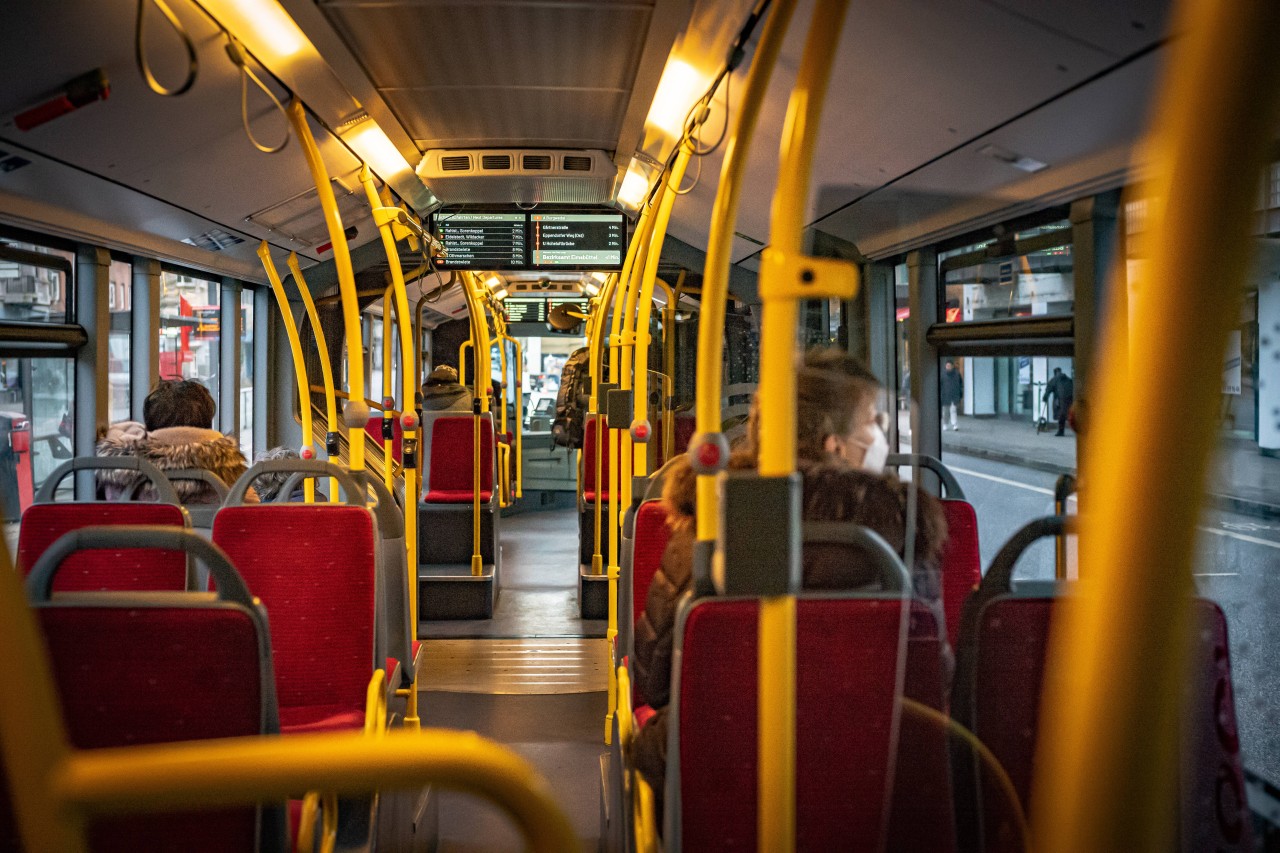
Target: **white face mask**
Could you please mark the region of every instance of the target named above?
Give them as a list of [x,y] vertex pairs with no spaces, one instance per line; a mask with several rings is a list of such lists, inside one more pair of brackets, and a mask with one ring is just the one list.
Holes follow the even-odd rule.
[[883,473],[889,450],[889,445],[884,431],[877,426],[873,431],[874,435],[872,442],[864,447],[864,453],[860,468],[864,470],[876,474]]

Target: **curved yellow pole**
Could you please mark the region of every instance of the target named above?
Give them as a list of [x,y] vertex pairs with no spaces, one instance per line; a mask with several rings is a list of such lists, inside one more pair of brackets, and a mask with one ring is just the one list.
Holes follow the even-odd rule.
[[357,472],[364,470],[364,425],[368,419],[368,407],[364,402],[366,394],[360,314],[348,244],[328,174],[308,124],[302,103],[295,98],[290,104],[287,111],[293,130],[304,152],[329,233],[339,285],[344,322],[349,400],[345,408],[344,420],[350,420],[353,425],[348,431],[350,469]]
[[[298,389],[303,446],[314,451],[313,414],[310,397],[310,385],[299,335],[283,284],[270,254],[270,248],[266,241],[262,241],[257,250],[280,310],[285,331],[290,346]],[[314,503],[315,478],[307,478],[304,483],[305,503]]]
[[[326,439],[326,452],[331,461],[338,462],[337,442],[338,430],[336,391],[327,339],[319,318],[317,308],[298,261],[296,253],[291,252],[287,259],[287,263],[304,304],[305,310],[312,328],[320,363],[326,406],[326,420],[328,435]],[[338,481],[334,478],[329,478],[330,493],[328,498],[329,502],[338,502]]]
[[[647,419],[649,379],[648,358],[651,337],[650,328],[653,297],[659,262],[672,209],[693,150],[692,142],[687,141],[680,146],[671,169],[671,175],[661,200],[648,250],[648,256],[641,285],[638,289],[637,316],[627,319],[633,323],[635,410],[637,420]],[[634,472],[639,475],[648,475],[648,446],[642,444],[634,454]],[[627,477],[623,487],[625,507],[630,506],[631,478]],[[671,290],[664,284],[670,302]],[[624,441],[630,442],[629,432]]]
[[[778,180],[772,208],[770,242],[759,283],[763,306],[760,359],[760,423],[759,474],[764,477],[785,477],[794,473],[796,448],[796,387],[794,365],[798,288],[817,279],[811,262],[802,263],[807,276],[799,278],[801,241],[810,175],[820,116],[848,0],[817,0],[783,129]],[[758,850],[791,852],[795,847],[795,597],[789,594],[765,597],[761,602],[758,682],[759,732],[758,799],[759,815]],[[701,326],[713,325],[715,321],[703,316]]]
[[468,272],[462,274],[463,293],[469,310],[472,348],[475,358],[474,396],[473,421],[473,550],[471,561],[471,571],[474,576],[480,576],[483,572],[481,549],[480,495],[481,489],[481,414],[488,412],[487,378],[490,374],[488,325],[478,285],[473,275]]
[[[383,295],[382,328],[382,403],[384,407],[381,418],[385,421],[389,415],[386,409],[388,399],[394,399],[392,388],[392,362],[393,350],[391,328],[392,330],[392,303],[394,286],[389,283]],[[383,473],[384,483],[389,490],[394,492],[395,479],[394,472],[394,457],[391,439],[384,438],[383,448]],[[405,401],[404,406],[407,410],[410,401]]]
[[516,457],[515,470],[516,468],[515,496],[521,499],[523,478],[522,461],[522,426],[523,414],[522,385],[519,380],[523,370],[523,353],[521,345],[517,339],[507,334],[504,326],[503,339],[512,345],[516,368],[515,375],[517,377],[514,400],[517,408],[517,415],[515,419],[515,445],[514,450]]
[[[419,386],[420,354],[412,336],[407,290],[396,244],[393,223],[401,212],[387,203],[388,199],[378,197],[369,170],[365,166],[361,171],[361,178],[378,226],[389,266],[391,281],[389,293],[394,299],[396,324],[400,342],[402,453],[404,484],[404,523],[411,627],[416,638],[418,622],[418,514],[417,510],[419,469],[416,460],[421,438],[421,423],[414,406],[416,392]],[[391,302],[384,295],[384,396],[391,397],[389,336],[386,321]],[[419,729],[418,694],[416,683],[408,691],[405,726],[413,730]],[[389,440],[383,450],[388,461],[392,454]]]
[[458,355],[458,364],[459,384],[466,385],[466,364],[465,355],[466,351],[472,347],[472,340],[468,339],[463,341],[459,346]]
[[1089,443],[1082,474],[1089,503],[1081,512],[1081,564],[1094,567],[1053,625],[1042,729],[1033,790],[1032,839],[1046,853],[1092,849],[1167,850],[1175,846],[1174,806],[1178,776],[1177,744],[1182,691],[1187,675],[1197,528],[1217,432],[1221,361],[1237,317],[1250,257],[1258,177],[1269,158],[1277,114],[1280,67],[1275,60],[1275,45],[1280,36],[1280,5],[1270,0],[1205,0],[1181,3],[1169,30],[1183,35],[1172,43],[1162,91],[1152,111],[1150,210],[1142,255],[1150,259],[1133,303],[1127,352],[1121,345],[1126,317],[1110,312],[1090,429],[1107,440]]
[[677,286],[674,290],[660,278],[656,282],[665,290],[666,302],[662,310],[663,373],[664,378],[662,403],[659,412],[663,435],[662,458],[664,462],[673,456],[675,443],[674,426],[674,410],[668,406],[668,402],[674,394],[675,368],[676,363],[675,350],[675,318],[680,289],[686,272],[681,270]]
[[[727,140],[710,226],[699,313],[696,384],[696,432],[702,435],[719,434],[722,424],[722,383],[725,315],[727,302],[729,269],[741,188],[752,140],[772,73],[796,5],[796,0],[774,0],[749,69],[732,132]],[[699,541],[713,541],[718,537],[719,503],[715,474],[699,474],[697,478],[696,535]]]

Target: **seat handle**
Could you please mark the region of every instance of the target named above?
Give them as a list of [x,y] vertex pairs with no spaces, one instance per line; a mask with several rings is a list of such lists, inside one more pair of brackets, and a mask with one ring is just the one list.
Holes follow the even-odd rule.
[[74,472],[90,470],[107,470],[136,471],[149,480],[157,493],[159,502],[164,503],[178,504],[179,500],[172,485],[161,470],[151,462],[136,456],[123,456],[101,457],[82,456],[71,459],[58,466],[46,479],[35,496],[35,501],[39,503],[53,502],[58,485],[61,481]]
[[924,468],[933,472],[938,476],[943,485],[946,499],[966,500],[963,490],[955,476],[939,458],[922,454],[888,454],[885,465],[888,468],[903,467],[907,466]]
[[336,478],[346,496],[345,502],[350,505],[365,506],[365,491],[358,486],[355,480],[347,470],[331,462],[323,460],[289,459],[273,459],[256,462],[242,474],[230,488],[228,494],[224,500],[223,506],[243,506],[245,495],[252,482],[262,475],[270,473],[283,473],[290,474],[300,472],[311,475]]
[[864,526],[848,522],[827,522],[805,521],[802,527],[803,543],[855,545],[863,549],[869,554],[873,565],[879,573],[883,588],[887,591],[902,592],[912,588],[908,571],[900,557],[880,535]]

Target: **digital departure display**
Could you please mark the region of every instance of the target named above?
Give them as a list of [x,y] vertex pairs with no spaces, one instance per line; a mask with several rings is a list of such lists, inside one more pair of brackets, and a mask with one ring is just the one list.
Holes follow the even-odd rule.
[[532,262],[534,267],[611,268],[621,266],[626,242],[625,220],[621,213],[606,213],[592,214],[548,212],[530,214],[532,249]]
[[433,226],[447,251],[439,266],[448,269],[491,270],[616,270],[622,268],[628,237],[626,216],[621,212],[609,210],[557,210],[553,208],[540,208],[534,211],[482,210],[441,211],[433,216]]
[[546,323],[547,297],[522,298],[510,297],[503,302],[508,323]]
[[448,268],[496,270],[524,269],[527,265],[527,213],[461,212],[442,217],[438,221],[440,236],[447,252],[445,264]]

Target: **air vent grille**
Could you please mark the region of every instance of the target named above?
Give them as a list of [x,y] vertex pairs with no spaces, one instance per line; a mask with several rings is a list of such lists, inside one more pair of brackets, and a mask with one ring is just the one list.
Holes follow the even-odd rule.
[[550,155],[523,155],[522,160],[522,167],[526,170],[550,170],[552,161]]
[[221,251],[232,246],[245,242],[244,238],[216,228],[190,238],[185,238],[181,242],[211,251]]
[[483,170],[510,170],[512,165],[512,159],[510,155],[502,154],[504,155],[483,155],[481,158],[481,165]]
[[466,171],[471,169],[471,159],[469,155],[449,155],[441,158],[441,167],[442,171]]
[[566,171],[591,171],[592,165],[592,160],[589,156],[567,155],[563,159],[563,169]]

